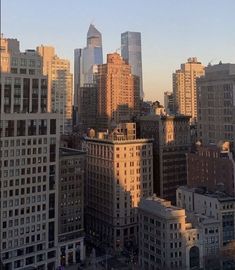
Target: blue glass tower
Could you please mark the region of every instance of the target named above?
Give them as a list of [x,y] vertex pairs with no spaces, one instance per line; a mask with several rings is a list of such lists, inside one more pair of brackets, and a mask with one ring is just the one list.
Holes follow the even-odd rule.
[[92,23],[89,27],[87,34],[87,44],[85,48],[81,49],[75,49],[74,52],[74,118],[73,116],[74,121],[74,125],[77,125],[79,121],[80,95],[80,91],[78,90],[86,84],[92,84],[96,70],[97,65],[103,64],[102,40],[102,36]]
[[143,99],[144,95],[143,88],[142,67],[142,63],[141,42],[141,33],[139,32],[132,32],[128,31],[121,34],[121,54],[123,58],[127,63],[131,65],[132,73],[134,75],[138,77],[139,77],[139,84],[140,98]]

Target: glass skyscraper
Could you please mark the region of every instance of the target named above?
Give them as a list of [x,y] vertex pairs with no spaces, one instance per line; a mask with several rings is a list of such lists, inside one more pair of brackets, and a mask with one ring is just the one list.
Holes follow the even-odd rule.
[[139,32],[132,32],[128,31],[121,34],[121,54],[123,58],[131,67],[132,74],[139,77],[140,98],[143,99],[144,95],[143,88],[142,67],[141,43],[141,33]]
[[87,44],[85,48],[81,49],[75,49],[74,52],[74,118],[74,124],[77,124],[79,120],[80,96],[79,91],[80,87],[82,87],[86,84],[92,84],[93,82],[94,73],[96,73],[97,69],[97,65],[103,64],[102,40],[102,34],[97,30],[93,24],[90,24],[87,34]]

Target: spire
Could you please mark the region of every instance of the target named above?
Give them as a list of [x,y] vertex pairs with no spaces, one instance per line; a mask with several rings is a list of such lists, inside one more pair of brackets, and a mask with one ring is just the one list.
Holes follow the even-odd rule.
[[93,24],[90,24],[87,34],[87,46],[101,47],[102,45],[102,37],[101,33],[97,30]]

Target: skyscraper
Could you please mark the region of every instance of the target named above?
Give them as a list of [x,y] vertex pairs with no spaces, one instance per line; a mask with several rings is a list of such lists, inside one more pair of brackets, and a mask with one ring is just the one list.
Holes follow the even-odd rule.
[[131,66],[131,73],[139,78],[139,96],[142,100],[144,96],[143,87],[142,66],[141,40],[141,33],[139,32],[132,32],[128,31],[121,34],[121,55],[126,62]]
[[11,40],[4,39],[5,46],[0,48],[10,55],[9,67],[10,72],[2,72],[0,86],[1,92],[0,101],[0,180],[1,184],[0,211],[1,220],[0,225],[0,258],[6,269],[53,269],[57,268],[58,213],[56,208],[58,204],[58,167],[59,131],[58,114],[52,113],[47,113],[47,77],[42,74],[42,59],[33,49],[22,53],[16,48],[9,49]]
[[225,141],[229,141],[231,144],[231,150],[234,151],[235,149],[235,92],[235,64],[223,64],[222,63],[215,65],[206,67],[205,76],[202,77],[197,81],[198,87],[198,136],[204,145],[212,144],[217,144],[220,140]]
[[75,124],[79,123],[80,107],[80,93],[79,95],[80,87],[84,87],[84,84],[94,84],[94,75],[97,71],[97,64],[103,64],[102,40],[102,34],[97,30],[93,24],[91,24],[87,33],[87,44],[85,48],[81,49],[75,49],[74,52],[74,102]]
[[173,84],[174,104],[176,112],[185,115],[190,116],[193,120],[197,120],[197,93],[196,78],[204,75],[204,67],[201,63],[197,61],[197,58],[189,58],[187,63],[181,64],[181,69],[177,70],[173,75]]
[[59,58],[55,53],[55,49],[52,47],[42,45],[37,48],[38,53],[42,56],[43,62],[43,73],[48,76],[48,111],[58,112],[60,115],[60,133],[64,134],[72,132],[72,75],[70,72],[70,63],[68,60]]
[[136,100],[139,99],[139,94],[136,87],[135,81],[135,77],[131,73],[131,69],[130,65],[126,63],[118,53],[107,54],[107,63],[102,65],[98,65],[97,81],[98,93],[98,110],[99,124],[101,128],[106,128],[121,122],[130,122],[133,116],[138,113],[139,108],[138,103],[136,105]]

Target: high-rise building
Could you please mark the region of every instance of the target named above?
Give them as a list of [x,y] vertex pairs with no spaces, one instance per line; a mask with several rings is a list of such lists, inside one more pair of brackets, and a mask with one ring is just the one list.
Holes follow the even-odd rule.
[[[58,188],[59,130],[59,115],[54,113],[47,113],[47,77],[42,74],[42,58],[33,50],[28,50],[23,53],[19,52],[19,48],[12,46],[8,50],[8,39],[4,39],[5,48],[9,55],[10,72],[1,72],[0,95],[0,178],[1,185],[0,210],[1,221],[0,226],[0,259],[6,269],[55,269],[57,265],[58,217],[57,207],[58,203]],[[19,44],[18,40],[13,45]]]
[[197,120],[197,90],[196,79],[204,74],[204,67],[201,63],[197,61],[197,58],[189,58],[187,63],[181,64],[181,69],[177,70],[173,75],[173,86],[174,102],[175,112],[192,117],[192,121]]
[[[208,230],[209,226],[207,225],[217,225],[217,233],[218,231],[218,223],[208,222],[208,218],[204,224],[203,221],[203,216],[200,221],[200,225],[195,227],[186,220],[186,214],[184,209],[179,207],[174,206],[170,203],[172,202],[153,196],[146,199],[142,199],[140,203],[139,210],[139,260],[140,268],[148,270],[155,269],[183,269],[187,270],[194,269],[201,269],[204,265],[204,235],[202,228]],[[208,243],[209,249],[216,246],[210,242]],[[201,228],[202,223],[204,226]]]
[[138,77],[139,81],[138,80],[139,88],[139,98],[143,100],[144,96],[143,87],[142,66],[142,62],[141,41],[141,33],[139,32],[132,32],[128,31],[121,34],[121,55],[126,62],[131,66],[131,71],[133,75]]
[[172,92],[166,91],[168,92],[164,92],[164,106],[167,114],[173,114],[174,112],[174,96]]
[[72,132],[72,94],[73,90],[72,81],[72,75],[70,72],[70,63],[68,60],[59,58],[55,53],[55,48],[42,45],[39,47],[37,47],[37,52],[42,56],[43,62],[43,74],[48,76],[48,112],[55,112],[59,113],[60,117],[60,133],[64,134]]
[[216,144],[220,141],[229,141],[231,145],[231,150],[234,151],[235,149],[235,92],[235,64],[221,64],[206,67],[204,76],[197,80],[198,88],[198,138],[201,139],[203,144],[207,145],[212,143]]
[[174,204],[175,200],[175,193],[178,186],[182,185],[186,185],[187,181],[186,155],[189,151],[190,145],[190,134],[189,117],[180,115],[173,116],[165,115],[149,115],[140,117],[139,126],[141,138],[154,138],[153,147],[153,158],[154,188],[154,192],[159,196],[171,200]]
[[197,145],[196,149],[187,154],[187,185],[192,188],[196,188],[199,187],[204,188],[210,191],[223,191],[231,196],[235,196],[235,163],[232,152],[230,151],[228,143],[224,143],[219,146],[213,145],[205,146],[201,145]]
[[[85,198],[87,233],[94,237],[97,245],[108,245],[115,250],[123,250],[125,246],[132,246],[137,244],[137,209],[139,202],[142,197],[150,196],[153,192],[152,179],[153,181],[152,154],[152,140],[146,139],[127,139],[127,135],[116,131],[109,135],[101,133],[98,134],[97,138],[85,138],[85,145],[87,152],[87,180],[85,184],[86,193]],[[132,126],[120,126],[120,130],[132,129],[131,130],[131,138],[134,134]],[[130,134],[130,132],[125,131],[126,134]]]
[[97,86],[94,84],[86,84],[82,87],[80,87],[79,95],[80,105],[80,130],[85,131],[87,131],[89,128],[96,129],[97,125],[97,103],[98,99],[97,94]]
[[100,128],[106,128],[117,124],[121,122],[130,122],[134,116],[139,113],[139,96],[138,89],[136,86],[136,81],[135,76],[132,75],[130,65],[127,64],[118,53],[107,54],[107,63],[102,65],[98,65],[97,81],[98,93],[98,110],[99,124]]
[[58,194],[58,255],[60,259],[60,265],[64,266],[73,264],[85,259],[84,238],[84,194],[85,172],[85,167],[86,153],[82,151],[68,148],[60,148],[59,155],[60,153],[59,163],[60,170]]
[[79,117],[81,111],[80,108],[80,87],[82,87],[86,84],[94,84],[94,75],[97,71],[97,65],[103,64],[102,40],[102,34],[97,30],[93,24],[91,24],[87,33],[87,44],[85,48],[81,49],[75,49],[74,52],[74,115],[75,113],[74,119],[76,126],[80,122]]

